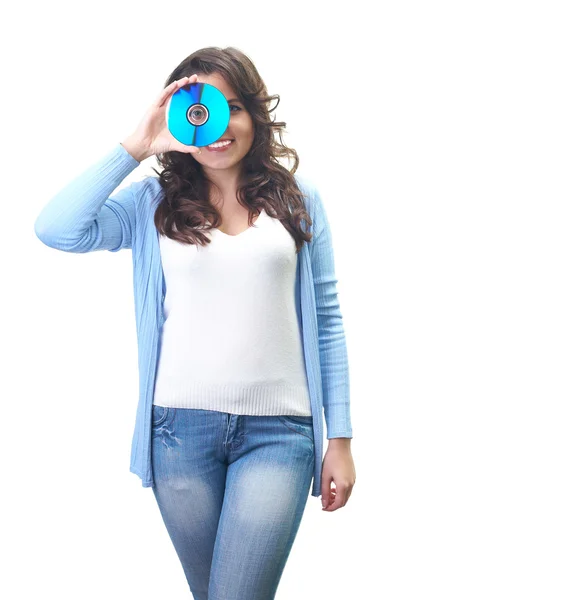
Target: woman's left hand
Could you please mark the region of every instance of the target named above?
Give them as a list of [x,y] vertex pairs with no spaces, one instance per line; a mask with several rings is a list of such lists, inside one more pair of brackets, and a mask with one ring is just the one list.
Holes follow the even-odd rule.
[[[342,507],[346,504],[351,494],[356,478],[355,468],[351,452],[351,438],[332,438],[329,441],[322,467],[322,510],[330,512]],[[335,489],[331,488],[331,481],[335,482]]]

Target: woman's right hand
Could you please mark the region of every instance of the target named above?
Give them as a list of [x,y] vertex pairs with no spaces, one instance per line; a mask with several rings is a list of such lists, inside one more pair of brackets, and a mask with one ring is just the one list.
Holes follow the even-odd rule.
[[136,160],[141,161],[155,154],[165,153],[169,151],[176,151],[186,153],[200,153],[199,148],[191,145],[185,145],[181,143],[168,131],[166,120],[166,110],[167,104],[174,93],[183,86],[196,83],[197,79],[197,73],[189,77],[184,77],[169,84],[160,94],[147,111],[137,128],[122,144],[125,148]]

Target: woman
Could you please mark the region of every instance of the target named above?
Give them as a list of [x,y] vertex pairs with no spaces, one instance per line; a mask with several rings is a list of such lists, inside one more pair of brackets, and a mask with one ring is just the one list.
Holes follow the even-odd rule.
[[[286,124],[271,121],[267,104],[279,96],[270,96],[252,61],[237,49],[204,48],[187,57],[174,71],[134,132],[99,162],[68,185],[44,207],[35,224],[36,235],[48,246],[69,252],[132,249],[140,383],[140,394],[129,469],[141,477],[144,487],[151,487],[195,600],[229,598],[260,600],[273,598],[296,535],[313,480],[312,496],[322,495],[323,510],[332,511],[345,505],[356,480],[350,445],[349,379],[345,339],[337,295],[331,236],[325,210],[316,189],[297,176],[298,154],[274,138]],[[169,100],[179,88],[199,83],[216,86],[229,101],[230,121],[218,143],[201,148],[181,144],[168,132],[165,113]],[[110,196],[123,179],[146,158],[154,154],[165,169]],[[322,465],[322,408],[326,423],[328,448]],[[276,161],[283,156],[295,160],[290,172]]]

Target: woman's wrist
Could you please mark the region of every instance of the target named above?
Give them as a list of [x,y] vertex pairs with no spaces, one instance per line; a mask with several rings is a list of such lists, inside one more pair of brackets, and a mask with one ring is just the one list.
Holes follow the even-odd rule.
[[329,447],[330,446],[345,447],[350,448],[351,446],[351,438],[343,437],[340,437],[336,438],[332,438],[328,440]]
[[125,139],[121,144],[125,149],[133,158],[139,162],[141,162],[147,158],[151,155],[140,143],[136,141],[130,136]]

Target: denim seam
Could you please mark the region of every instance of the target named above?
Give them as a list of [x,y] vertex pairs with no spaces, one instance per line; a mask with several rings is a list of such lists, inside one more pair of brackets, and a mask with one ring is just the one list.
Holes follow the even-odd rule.
[[277,417],[281,423],[283,423],[289,430],[294,432],[295,433],[302,435],[307,438],[312,442],[314,443],[314,439],[310,436],[300,431],[294,429],[289,426],[281,417],[282,416],[277,415]]

